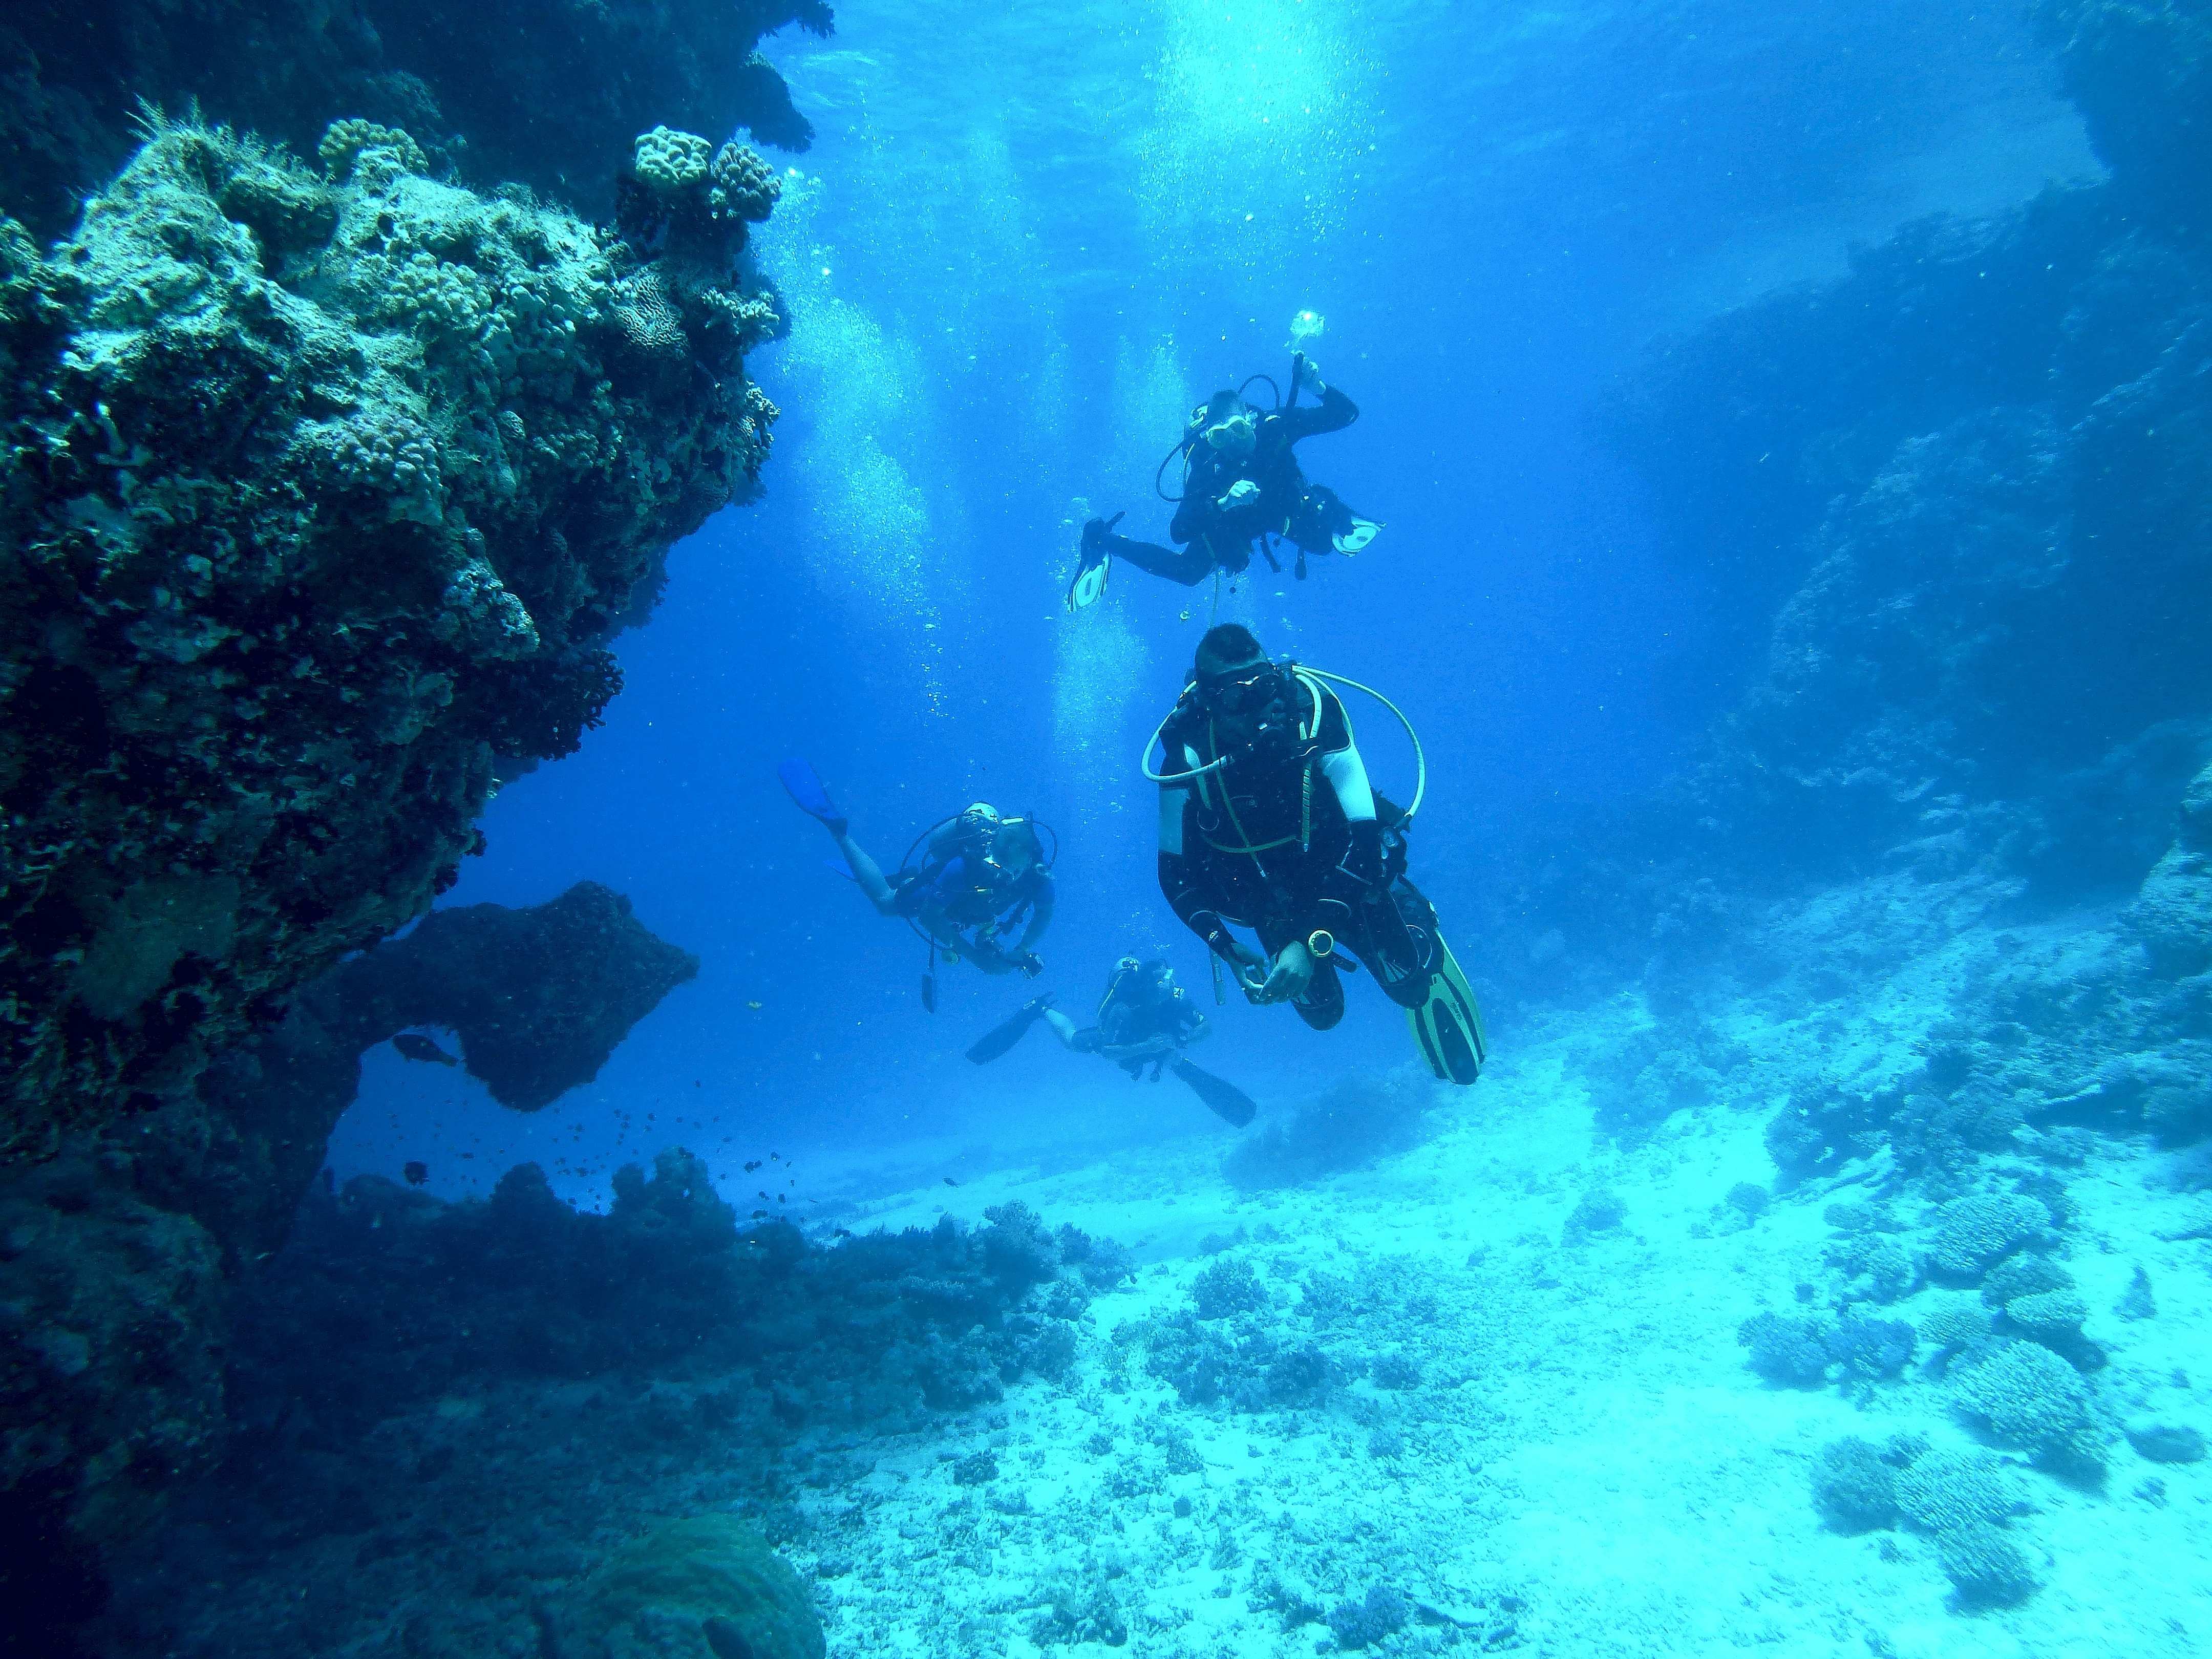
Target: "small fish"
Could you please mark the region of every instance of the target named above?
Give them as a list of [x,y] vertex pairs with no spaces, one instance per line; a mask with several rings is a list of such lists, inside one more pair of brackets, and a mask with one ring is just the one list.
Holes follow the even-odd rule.
[[749,1009],[755,1011],[761,1011],[764,1005],[759,1000],[749,1000],[746,1005]]
[[420,1187],[427,1182],[428,1175],[427,1164],[421,1161],[407,1161],[403,1167],[403,1175],[409,1185]]
[[769,1212],[764,1210],[757,1210],[751,1213],[751,1218],[756,1220],[764,1218],[768,1216]]
[[779,1193],[775,1198],[775,1201],[780,1204],[785,1203],[787,1200],[785,1194]]
[[842,1239],[854,1237],[853,1233],[848,1230],[841,1227],[835,1230],[833,1233],[833,1237]]
[[962,1184],[954,1178],[947,1175],[944,1179],[944,1185],[957,1188]]
[[763,1167],[762,1161],[757,1159],[745,1162],[743,1167],[745,1172],[749,1174]]
[[404,1057],[410,1060],[436,1063],[450,1066],[459,1064],[459,1060],[428,1037],[411,1032],[398,1034],[391,1039],[392,1047]]

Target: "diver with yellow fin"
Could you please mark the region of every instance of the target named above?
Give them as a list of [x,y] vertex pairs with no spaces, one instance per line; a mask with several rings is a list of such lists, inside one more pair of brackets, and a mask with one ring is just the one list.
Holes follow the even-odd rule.
[[[1117,534],[1121,513],[1083,525],[1077,569],[1066,597],[1070,609],[1080,609],[1100,597],[1115,558],[1184,586],[1198,586],[1218,569],[1233,575],[1248,569],[1255,544],[1273,570],[1281,571],[1273,546],[1278,537],[1295,547],[1295,575],[1305,578],[1309,554],[1358,553],[1382,527],[1355,512],[1328,487],[1305,479],[1293,449],[1304,438],[1343,429],[1358,419],[1358,407],[1340,390],[1323,383],[1316,365],[1300,350],[1293,356],[1290,393],[1267,407],[1248,402],[1243,393],[1258,380],[1275,387],[1270,376],[1253,374],[1238,388],[1220,390],[1193,410],[1176,447],[1162,460],[1155,491],[1176,506],[1169,530],[1173,549]],[[1170,463],[1183,461],[1182,493],[1170,497],[1159,482]],[[1319,316],[1303,312],[1291,327],[1299,345],[1320,330]],[[1301,391],[1313,394],[1314,404],[1300,405]]]
[[[1438,1079],[1466,1085],[1476,1082],[1486,1050],[1477,1001],[1439,932],[1435,908],[1407,878],[1405,834],[1425,791],[1425,761],[1406,716],[1373,689],[1300,663],[1271,660],[1248,628],[1224,623],[1202,637],[1186,690],[1146,746],[1144,774],[1159,786],[1158,879],[1170,904],[1256,1004],[1289,1001],[1311,1029],[1329,1030],[1343,1017],[1342,972],[1364,964],[1390,999],[1406,1008],[1418,1048]],[[1422,775],[1412,804],[1401,810],[1373,790],[1334,683],[1369,694],[1397,716],[1413,738]],[[1239,926],[1257,932],[1261,951],[1231,931]]]

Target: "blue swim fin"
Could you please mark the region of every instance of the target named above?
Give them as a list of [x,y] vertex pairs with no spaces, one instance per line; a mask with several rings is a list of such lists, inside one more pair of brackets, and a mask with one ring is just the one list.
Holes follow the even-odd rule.
[[843,837],[848,831],[848,820],[833,804],[814,769],[805,759],[796,757],[786,759],[777,767],[780,781],[796,805],[824,825],[835,836]]

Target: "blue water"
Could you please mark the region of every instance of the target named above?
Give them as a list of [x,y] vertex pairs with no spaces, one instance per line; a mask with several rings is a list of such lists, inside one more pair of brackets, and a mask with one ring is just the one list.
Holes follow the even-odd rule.
[[[620,1049],[597,1083],[527,1121],[493,1107],[465,1077],[378,1054],[331,1153],[340,1176],[422,1158],[440,1194],[481,1191],[518,1157],[551,1162],[563,1194],[598,1205],[615,1163],[680,1138],[721,1165],[765,1149],[851,1161],[910,1145],[988,1163],[990,1148],[1191,1133],[1198,1108],[1034,1042],[986,1073],[960,1050],[1025,993],[952,968],[934,1016],[919,1004],[921,947],[823,865],[829,845],[775,785],[779,758],[811,757],[879,857],[974,798],[1041,814],[1060,832],[1060,905],[1042,982],[1080,1010],[1123,951],[1165,952],[1205,999],[1206,959],[1158,896],[1139,744],[1174,697],[1198,635],[1216,614],[1250,621],[1269,647],[1381,684],[1414,719],[1435,769],[1413,857],[1448,925],[1481,902],[1485,857],[1547,802],[1625,799],[1667,774],[1757,661],[1713,630],[1708,577],[1662,542],[1640,489],[1595,428],[1599,405],[1658,337],[1790,283],[1840,272],[1848,250],[1930,210],[1988,211],[2097,169],[2077,119],[2012,11],[1950,0],[1777,9],[1739,0],[1553,8],[1272,0],[952,9],[855,0],[828,41],[792,33],[767,46],[818,131],[761,243],[793,327],[750,367],[784,410],[763,502],[726,511],[675,552],[659,611],[617,645],[628,686],[579,755],[511,785],[448,903],[540,902],[583,878],[606,883],[704,964]],[[1389,526],[1365,556],[1321,561],[1304,584],[1257,568],[1218,597],[1120,570],[1103,605],[1073,617],[1059,603],[1083,506],[1159,537],[1168,514],[1151,481],[1189,404],[1217,385],[1287,370],[1289,318],[1310,306],[1328,319],[1315,356],[1364,411],[1354,428],[1304,446],[1305,469]],[[1398,1014],[1357,981],[1345,1025],[1322,1036],[1241,1006],[1223,1009],[1209,1063],[1269,1099],[1408,1057]],[[1486,992],[1530,948],[1506,921],[1459,949]],[[1379,712],[1353,709],[1379,777],[1402,793],[1411,758]]]

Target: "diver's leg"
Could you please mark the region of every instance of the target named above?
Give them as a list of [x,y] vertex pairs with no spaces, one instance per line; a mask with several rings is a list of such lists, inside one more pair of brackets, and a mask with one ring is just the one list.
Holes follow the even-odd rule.
[[1339,942],[1365,964],[1388,997],[1402,1006],[1419,1007],[1428,1000],[1430,981],[1439,960],[1436,913],[1422,894],[1401,876],[1386,890],[1373,891],[1354,909],[1352,933]]
[[896,915],[896,896],[878,863],[848,834],[838,835],[833,831],[833,838],[857,882],[881,915]]
[[1064,1047],[1075,1049],[1078,1029],[1073,1020],[1055,1009],[1048,1007],[1040,1011],[1041,1017],[1051,1028]]
[[1196,542],[1178,550],[1118,535],[1106,535],[1101,541],[1114,557],[1123,560],[1144,571],[1185,586],[1194,586],[1209,579],[1215,567],[1214,557],[1203,542]]

